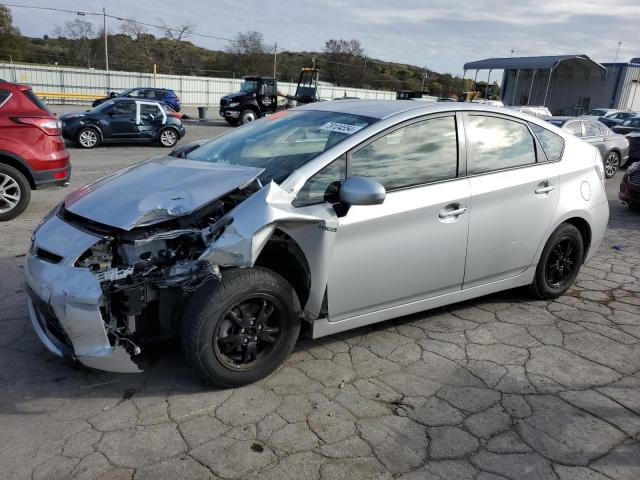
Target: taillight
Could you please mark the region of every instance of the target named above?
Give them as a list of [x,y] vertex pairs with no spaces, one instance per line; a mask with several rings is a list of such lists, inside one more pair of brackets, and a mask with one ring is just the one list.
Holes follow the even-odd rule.
[[11,119],[15,122],[19,124],[33,125],[39,128],[48,135],[60,135],[62,128],[62,122],[54,119],[41,117],[18,117]]

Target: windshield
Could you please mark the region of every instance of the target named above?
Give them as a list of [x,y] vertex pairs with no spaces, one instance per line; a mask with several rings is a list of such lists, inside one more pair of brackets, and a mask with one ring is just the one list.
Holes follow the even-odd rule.
[[242,82],[241,89],[239,89],[243,92],[250,93],[256,93],[258,88],[258,81],[254,80],[246,80]]
[[591,116],[605,116],[607,112],[606,110],[598,109],[593,109],[586,113],[586,115]]
[[632,127],[640,127],[640,118],[632,118],[630,119],[624,120],[621,124],[621,126]]
[[109,100],[100,104],[87,112],[91,113],[96,113],[108,110],[115,102],[113,100]]
[[360,130],[374,123],[377,119],[352,114],[317,111],[283,111],[237,129],[230,133],[209,141],[186,155],[188,159],[220,164],[248,166],[266,169],[258,178],[263,184],[272,180],[279,184],[295,170]]

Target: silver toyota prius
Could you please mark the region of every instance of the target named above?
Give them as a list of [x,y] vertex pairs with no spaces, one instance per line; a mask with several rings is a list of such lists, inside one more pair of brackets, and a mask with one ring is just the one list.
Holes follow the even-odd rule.
[[25,272],[32,323],[41,341],[53,354],[70,357],[89,367],[118,372],[141,371],[145,346],[156,339],[179,338],[188,362],[206,381],[222,386],[237,386],[256,381],[277,369],[293,348],[301,332],[315,338],[527,284],[535,297],[553,298],[563,294],[601,243],[609,217],[602,160],[598,149],[542,120],[503,108],[465,103],[428,104],[397,101],[343,101],[318,103],[277,113],[214,139],[179,147],[169,155],[144,161],[74,191],[45,217],[32,236]]

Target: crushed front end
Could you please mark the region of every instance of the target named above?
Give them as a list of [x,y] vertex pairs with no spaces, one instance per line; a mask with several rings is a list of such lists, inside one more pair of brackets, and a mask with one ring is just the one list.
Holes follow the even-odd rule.
[[51,213],[34,233],[26,259],[25,280],[29,297],[29,309],[34,329],[45,346],[56,355],[75,358],[88,367],[117,372],[141,372],[140,352],[145,343],[178,336],[183,308],[196,289],[205,282],[220,275],[218,267],[199,258],[205,250],[224,230],[232,220],[224,215],[254,191],[250,186],[232,192],[208,204],[191,214],[154,224],[125,230],[98,223],[73,213],[62,204]]

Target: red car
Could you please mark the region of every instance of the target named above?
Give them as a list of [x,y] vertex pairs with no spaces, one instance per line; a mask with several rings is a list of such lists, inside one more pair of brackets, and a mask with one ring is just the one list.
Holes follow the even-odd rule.
[[29,87],[0,80],[0,222],[14,218],[24,211],[29,202],[32,189],[54,186],[65,185],[69,181],[71,170],[68,153],[61,135],[62,124]]

